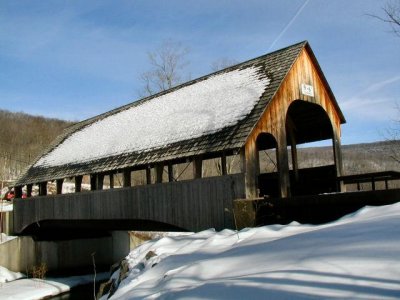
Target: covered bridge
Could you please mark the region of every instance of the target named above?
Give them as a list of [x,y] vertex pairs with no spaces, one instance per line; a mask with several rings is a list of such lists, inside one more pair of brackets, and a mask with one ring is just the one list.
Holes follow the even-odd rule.
[[[341,125],[346,121],[308,43],[302,42],[188,82],[171,89],[140,100],[79,123],[67,129],[19,178],[15,184],[17,199],[25,188],[28,198],[32,195],[32,185],[39,185],[39,196],[15,201],[15,231],[21,232],[35,223],[66,220],[87,221],[110,221],[107,226],[111,226],[113,220],[125,221],[133,227],[136,220],[146,220],[160,224],[166,224],[190,230],[199,230],[211,227],[221,228],[234,227],[232,216],[232,203],[235,198],[256,198],[261,196],[282,197],[300,194],[340,191],[335,178],[341,175],[342,169],[340,143]],[[298,168],[297,145],[331,138],[333,151],[332,165],[303,170]],[[260,152],[275,148],[277,170],[267,173],[260,173]],[[57,194],[61,194],[63,182],[67,178],[75,181],[75,194],[48,196],[47,183],[54,180],[57,184]],[[211,158],[219,160],[221,176],[202,179],[203,161]],[[193,175],[191,180],[175,182],[174,168],[181,163],[191,165]],[[132,186],[131,173],[138,170],[145,172],[147,185]],[[230,175],[226,160],[235,155],[239,158],[240,171]],[[88,175],[92,192],[81,192],[82,178]],[[114,174],[121,174],[123,189],[114,189]],[[105,178],[109,181],[110,190],[102,191]]]

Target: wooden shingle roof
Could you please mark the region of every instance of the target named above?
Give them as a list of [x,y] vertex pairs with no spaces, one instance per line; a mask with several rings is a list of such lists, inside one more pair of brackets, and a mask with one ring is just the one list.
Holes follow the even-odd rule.
[[[150,164],[169,161],[180,161],[199,155],[210,155],[219,153],[239,150],[245,143],[248,136],[278,89],[280,85],[301,51],[305,47],[309,47],[307,42],[302,42],[191,81],[166,91],[143,99],[81,122],[65,130],[41,156],[20,176],[14,185],[19,186],[81,175],[106,172],[128,168],[138,168]],[[204,100],[204,105],[211,105],[205,99],[211,99],[216,92],[222,92],[231,86],[234,75],[241,76],[245,73],[252,75],[246,77],[247,81],[238,93],[245,95],[255,95],[254,90],[261,91],[248,111],[244,110],[245,115],[235,117],[233,124],[215,126],[211,129],[203,128],[191,130],[184,127],[176,135],[182,137],[174,140],[175,131],[163,142],[157,141],[163,133],[154,134],[151,128],[145,128],[145,133],[130,128],[128,137],[132,136],[132,141],[126,144],[124,148],[117,151],[112,147],[102,144],[102,140],[110,131],[109,127],[116,122],[117,129],[119,118],[126,115],[127,120],[125,126],[130,126],[129,118],[133,118],[137,112],[146,111],[146,105],[151,109],[163,101],[181,101],[180,97],[193,97],[195,106],[198,110]],[[98,142],[98,147],[107,147],[111,149],[100,150],[97,156],[87,152],[96,152],[97,148],[87,142],[93,134],[98,135],[94,140]],[[209,84],[214,85],[218,81],[217,87],[208,91],[203,87]],[[144,118],[159,118],[157,111],[153,116],[145,115]],[[201,88],[202,96],[197,98],[196,88]],[[228,112],[231,102],[227,101],[225,105]],[[118,137],[116,137],[117,142],[113,144],[118,148]],[[259,81],[259,85],[254,86],[254,81]],[[246,99],[238,99],[245,104]],[[134,125],[141,121],[133,120]],[[166,124],[166,130],[172,130]],[[76,160],[74,151],[69,149],[76,149]],[[147,138],[139,135],[148,134]],[[66,155],[70,159],[63,159]],[[161,118],[166,117],[161,114]],[[227,119],[229,124],[229,115]]]

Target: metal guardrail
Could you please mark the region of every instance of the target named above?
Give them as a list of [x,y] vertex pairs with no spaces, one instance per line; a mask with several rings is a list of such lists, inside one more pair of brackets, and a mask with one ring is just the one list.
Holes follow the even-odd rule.
[[337,178],[338,183],[349,184],[357,184],[357,190],[360,191],[361,189],[360,183],[371,183],[372,191],[376,189],[375,183],[385,181],[385,190],[389,189],[388,182],[392,180],[400,180],[400,172],[392,171],[384,171],[382,172],[376,172],[360,174],[349,175],[341,176]]

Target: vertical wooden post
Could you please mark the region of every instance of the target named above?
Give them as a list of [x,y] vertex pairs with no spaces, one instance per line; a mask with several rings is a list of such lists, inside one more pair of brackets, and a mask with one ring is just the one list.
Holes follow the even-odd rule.
[[109,177],[110,189],[113,189],[114,187],[114,175],[111,171],[111,173],[109,173]]
[[245,149],[244,147],[240,150],[239,154],[240,158],[239,166],[240,164],[239,168],[240,166],[240,172],[242,173],[246,173],[246,156]]
[[56,193],[58,194],[62,194],[62,188],[64,179],[57,179],[56,182]]
[[174,171],[173,165],[170,161],[170,163],[168,163],[168,181],[171,182],[175,181],[174,176],[173,170]]
[[127,169],[123,171],[123,187],[130,187],[131,185],[131,170],[129,169]]
[[90,177],[90,186],[91,184],[90,190],[92,191],[97,190],[97,174],[91,174]]
[[201,157],[195,157],[193,161],[193,179],[202,178],[202,161]]
[[295,180],[297,183],[299,179],[298,162],[297,147],[295,137],[291,134],[290,138],[291,142],[291,154],[292,158],[293,170],[295,178]]
[[33,185],[32,184],[28,184],[27,187],[27,197],[32,197],[32,189]]
[[14,189],[14,197],[17,199],[22,198],[22,187],[20,186],[15,186]]
[[282,129],[280,133],[277,142],[277,150],[278,158],[277,156],[278,167],[280,186],[280,194],[282,198],[290,197],[291,192],[290,191],[290,179],[289,172],[288,155],[286,137],[285,126],[283,126],[283,131]]
[[83,176],[76,176],[75,179],[75,192],[77,193],[81,192],[82,188],[81,190]]
[[[332,140],[333,146],[334,160],[336,172],[336,176],[339,177],[343,175],[343,168],[342,159],[341,144],[340,137],[335,128],[333,130],[333,136]],[[344,181],[340,181],[337,188],[339,193],[340,192],[345,192],[345,186],[343,182]]]
[[163,173],[164,169],[164,165],[161,163],[157,164],[156,163],[155,170],[155,182],[158,183],[162,183]]
[[46,196],[47,194],[47,182],[43,182],[39,183],[39,196]]
[[298,166],[298,160],[296,144],[295,131],[295,126],[290,116],[287,116],[286,126],[290,140],[291,146],[291,151],[293,170],[295,178],[295,180],[297,183],[299,179]]
[[259,162],[259,155],[256,143],[254,140],[251,140],[246,143],[245,147],[241,151],[241,166],[244,170],[245,176],[246,198],[251,199],[257,198],[259,196],[258,189]]
[[147,166],[146,171],[146,184],[151,184],[151,167],[149,166]]
[[223,153],[221,157],[221,169],[222,175],[227,175],[227,162],[225,153]]
[[98,174],[97,177],[97,189],[99,190],[103,190],[104,178],[104,174]]

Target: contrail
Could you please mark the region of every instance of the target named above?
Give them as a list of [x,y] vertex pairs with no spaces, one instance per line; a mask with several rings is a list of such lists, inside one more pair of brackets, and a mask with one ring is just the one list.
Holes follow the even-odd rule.
[[309,0],[306,0],[301,7],[297,10],[295,14],[290,20],[284,28],[277,37],[272,43],[268,50],[268,51],[272,49],[273,47],[281,37],[282,37],[292,24],[300,13],[301,13],[305,6],[308,4]]

